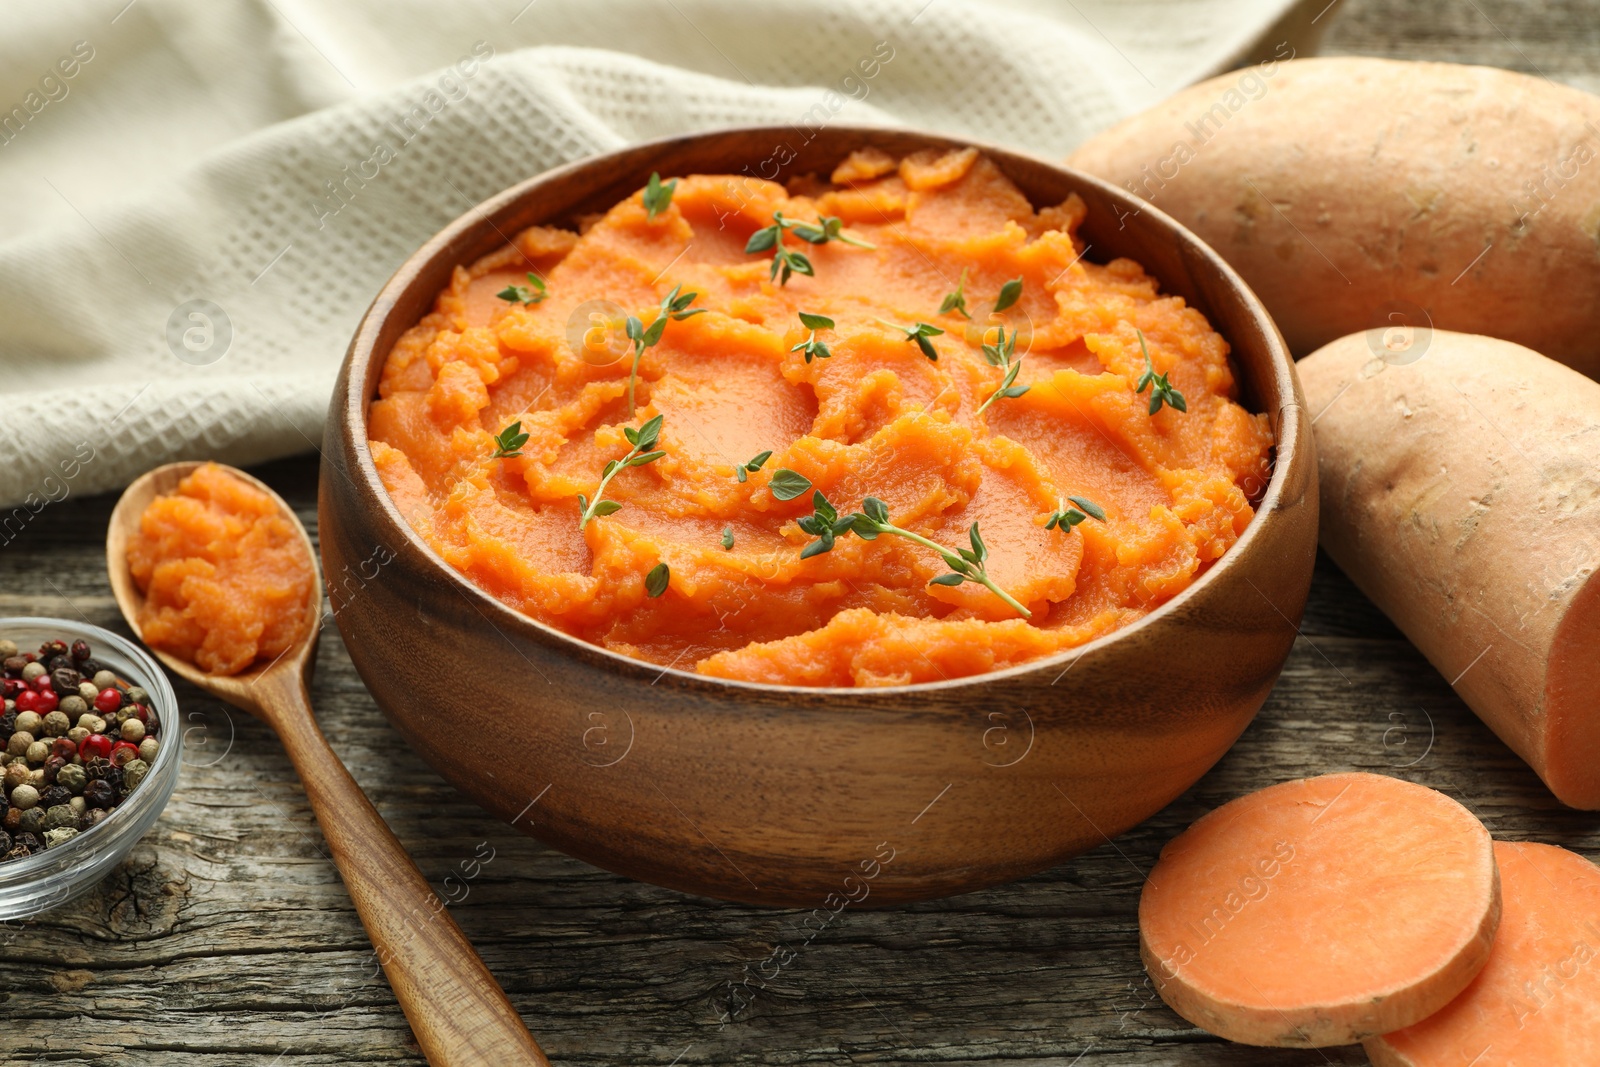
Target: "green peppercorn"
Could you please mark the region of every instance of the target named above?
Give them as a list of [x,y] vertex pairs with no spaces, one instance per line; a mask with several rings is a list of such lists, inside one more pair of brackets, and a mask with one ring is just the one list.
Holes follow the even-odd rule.
[[63,737],[71,727],[71,721],[67,715],[58,709],[50,712],[44,716],[43,725],[43,732],[46,737],[52,738]]
[[32,784],[20,784],[13,788],[10,797],[10,803],[13,808],[25,811],[33,808],[39,801],[39,792]]
[[68,789],[75,794],[81,794],[88,779],[86,773],[81,765],[69,764],[61,768],[57,774],[56,784]]
[[79,816],[68,804],[64,803],[49,808],[45,817],[44,827],[46,831],[67,827],[76,827]]
[[133,686],[127,690],[127,698],[130,703],[144,705],[149,705],[150,701],[150,697],[147,691],[143,687]]
[[22,811],[18,829],[23,833],[38,834],[42,833],[47,812],[37,806]]
[[103,718],[93,713],[89,713],[80,717],[77,724],[79,727],[87,729],[91,733],[104,733],[107,725]]
[[75,826],[47,829],[44,835],[44,842],[47,849],[59,847],[78,835],[80,832]]
[[131,761],[123,767],[125,793],[131,794],[138,785],[148,773],[148,765],[143,759],[136,759]]

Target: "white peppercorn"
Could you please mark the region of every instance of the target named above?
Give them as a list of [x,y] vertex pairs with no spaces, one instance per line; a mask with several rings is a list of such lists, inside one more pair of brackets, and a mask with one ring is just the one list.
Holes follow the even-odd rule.
[[49,758],[50,750],[49,744],[41,739],[29,745],[26,753],[26,757],[29,763],[42,763]]
[[30,662],[22,669],[21,677],[24,682],[31,684],[38,678],[47,673],[45,665],[37,662]]
[[19,730],[11,735],[6,749],[10,755],[24,757],[34,740],[33,736],[29,733]]
[[11,806],[25,812],[38,804],[40,795],[38,790],[32,784],[22,784],[15,787],[12,791],[10,799]]
[[145,727],[143,722],[136,717],[130,717],[121,723],[121,739],[138,745],[145,736]]
[[0,660],[6,659],[17,655],[19,650],[14,641],[7,639],[0,639]]
[[67,800],[68,805],[77,815],[81,815],[87,810],[87,803],[82,796],[76,795]]
[[92,681],[94,686],[98,692],[108,688],[112,688],[117,684],[118,679],[115,673],[109,670],[102,670],[95,674]]
[[43,718],[36,712],[26,711],[17,715],[14,730],[24,732],[37,737],[42,733]]
[[60,700],[57,709],[71,719],[75,719],[89,710],[89,703],[80,695],[68,695]]
[[159,741],[154,737],[146,736],[139,746],[140,759],[148,764],[153,763],[159,750]]
[[86,702],[86,705],[91,704],[98,695],[99,690],[94,685],[92,681],[81,681],[78,687],[79,698]]

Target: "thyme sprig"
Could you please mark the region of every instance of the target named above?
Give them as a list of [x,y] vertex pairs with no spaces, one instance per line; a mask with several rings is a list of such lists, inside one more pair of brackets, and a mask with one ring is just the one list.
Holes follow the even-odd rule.
[[772,455],[772,451],[768,450],[757,454],[749,461],[736,467],[735,476],[738,482],[743,483],[748,481],[748,474],[758,472]]
[[1071,496],[1066,499],[1076,507],[1068,507],[1065,502],[1058,501],[1058,509],[1049,515],[1045,525],[1046,529],[1059,528],[1065,532],[1092,517],[1103,524],[1107,521],[1106,513],[1098,504],[1084,497],[1078,496]]
[[663,184],[658,172],[652,172],[642,196],[642,202],[647,211],[647,221],[654,221],[658,215],[665,212],[670,205],[678,180],[674,179]]
[[521,431],[522,422],[518,419],[505,427],[494,439],[496,446],[491,458],[507,458],[520,457],[522,454],[520,450],[529,439],[529,434]]
[[946,333],[943,329],[931,324],[919,321],[909,328],[881,318],[875,318],[876,321],[906,335],[905,341],[915,343],[924,356],[931,361],[938,361],[938,353],[930,338]]
[[538,275],[530,271],[526,273],[527,286],[510,285],[496,294],[498,299],[527,306],[542,302],[548,297],[547,285]]
[[1003,327],[999,327],[996,344],[983,343],[982,350],[985,358],[992,365],[1005,368],[1001,384],[984,402],[975,413],[980,415],[998,399],[1019,397],[1027,393],[1031,387],[1013,385],[1020,370],[1022,359],[1014,356],[1018,330],[1013,330],[1008,340]]
[[638,317],[630,316],[626,319],[625,328],[626,335],[634,345],[634,353],[630,369],[627,394],[628,418],[632,418],[635,408],[635,388],[639,364],[645,349],[653,346],[661,340],[668,319],[679,321],[706,312],[705,307],[686,310],[698,295],[697,291],[680,295],[681,283],[662,299],[656,316],[647,328]]
[[1147,413],[1153,416],[1166,404],[1180,412],[1187,412],[1186,400],[1183,395],[1169,383],[1168,374],[1156,375],[1142,330],[1136,330],[1138,336],[1145,365],[1145,372],[1138,380],[1135,390],[1136,394],[1143,393],[1147,387],[1152,389]]
[[899,536],[938,553],[951,572],[931,579],[930,584],[952,587],[968,582],[982,585],[1024,617],[1031,617],[1031,611],[998,586],[987,573],[986,567],[989,551],[981,537],[978,523],[974,522],[968,529],[970,548],[952,549],[896,525],[890,519],[886,502],[874,497],[864,498],[861,512],[842,516],[819,490],[813,493],[813,514],[796,521],[800,529],[817,539],[801,552],[802,559],[830,551],[839,537],[852,533],[869,542],[881,535]]
[[845,234],[841,218],[819,215],[816,225],[784,217],[781,211],[774,211],[772,224],[755,231],[748,240],[745,250],[748,255],[772,250],[773,255],[769,277],[784,286],[794,273],[814,277],[814,269],[808,257],[802,253],[788,249],[784,243],[785,230],[792,231],[797,238],[815,246],[834,241],[874,250],[875,244]]
[[613,514],[623,506],[618,502],[602,498],[607,486],[617,472],[630,467],[642,467],[663,457],[666,452],[655,449],[665,416],[658,414],[636,429],[626,426],[623,431],[632,448],[623,458],[609,461],[604,468],[592,502],[582,492],[577,496],[581,509],[580,530],[593,518]]
[[835,329],[835,321],[827,316],[800,311],[798,315],[803,325],[810,331],[807,338],[791,347],[790,351],[803,351],[805,363],[810,363],[813,358],[825,359],[831,357],[831,352],[827,345],[816,338],[816,331],[820,329]]
[[972,317],[967,308],[964,290],[968,272],[968,268],[963,268],[957,288],[944,296],[939,309],[940,314],[958,313],[970,321]]

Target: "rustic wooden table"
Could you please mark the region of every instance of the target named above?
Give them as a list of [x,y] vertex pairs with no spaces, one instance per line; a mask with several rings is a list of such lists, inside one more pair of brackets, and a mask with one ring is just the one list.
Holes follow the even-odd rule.
[[[313,700],[334,745],[438,889],[553,1059],[561,1065],[844,1064],[1322,1065],[1367,1063],[1358,1047],[1290,1052],[1228,1045],[1184,1023],[1153,996],[1137,957],[1136,907],[1141,885],[1162,844],[1210,807],[1257,787],[1311,773],[1365,768],[1444,789],[1479,814],[1499,837],[1555,842],[1600,859],[1600,816],[1565,810],[1460,702],[1441,678],[1332,565],[1321,559],[1300,636],[1273,696],[1234,750],[1180,801],[1130,833],[1054,870],[996,890],[887,911],[846,912],[723,1026],[730,990],[789,931],[794,915],[697,899],[622,879],[556,853],[483,816],[405,747],[368,697],[333,629],[324,632]],[[327,1065],[422,1062],[331,862],[287,760],[263,726],[180,684],[188,747],[180,786],[160,824],[92,895],[31,922],[0,925],[0,1063]],[[1600,89],[1600,5],[1593,0],[1335,0],[1325,51],[1491,63]],[[113,499],[104,497],[54,504],[0,553],[0,615],[77,616],[124,632],[104,578],[102,542]],[[315,531],[315,460],[305,458],[259,468]],[[484,738],[485,758],[499,757],[499,738]]]

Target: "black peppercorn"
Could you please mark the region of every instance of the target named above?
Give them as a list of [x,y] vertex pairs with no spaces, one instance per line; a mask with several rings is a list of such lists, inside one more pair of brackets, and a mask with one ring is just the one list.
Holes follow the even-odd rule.
[[58,655],[49,658],[45,664],[47,671],[53,673],[58,670],[63,669],[72,669],[75,665],[69,656],[65,655]]
[[78,687],[82,680],[81,674],[71,665],[54,668],[51,673],[51,685],[59,697],[77,695]]
[[92,757],[84,766],[85,774],[90,781],[106,779],[114,769],[109,759],[101,757]]
[[30,662],[27,658],[21,655],[17,655],[6,658],[3,662],[3,667],[6,672],[13,675],[19,675],[28,662]]
[[55,639],[42,643],[39,652],[39,658],[44,659],[60,655],[68,655],[69,647],[65,640]]
[[60,756],[52,755],[45,760],[43,767],[43,775],[45,783],[53,786],[56,782],[60,769],[66,765],[66,760]]
[[46,808],[66,803],[71,796],[70,790],[58,785],[51,785],[40,793],[39,805]]
[[98,672],[105,668],[96,660],[90,658],[82,661],[75,666],[86,679],[92,679]]
[[15,845],[26,848],[31,852],[35,852],[40,851],[43,847],[43,843],[37,836],[32,833],[25,832],[15,838]]
[[9,738],[10,735],[15,732],[15,723],[18,712],[13,709],[0,714],[0,739]]
[[116,801],[116,789],[111,782],[104,779],[96,779],[88,782],[85,786],[83,793],[83,797],[90,807],[100,809],[110,808]]
[[0,855],[10,851],[13,846],[10,834],[3,830],[0,830]]
[[91,651],[90,647],[86,641],[81,638],[73,642],[70,652],[72,658],[76,661],[81,661],[86,660],[91,656]]

